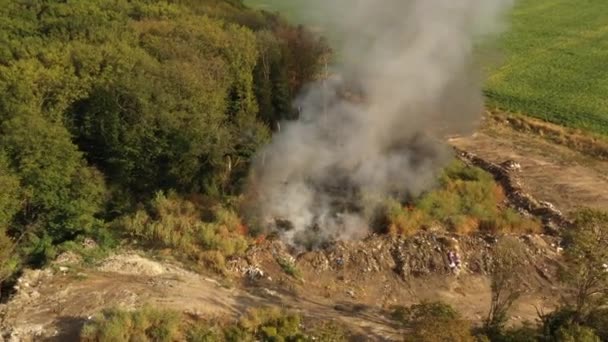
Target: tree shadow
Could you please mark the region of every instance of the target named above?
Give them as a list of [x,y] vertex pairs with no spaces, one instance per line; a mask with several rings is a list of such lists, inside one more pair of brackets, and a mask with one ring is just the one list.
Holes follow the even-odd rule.
[[57,333],[55,336],[49,337],[42,339],[42,341],[49,342],[61,342],[80,341],[80,332],[85,324],[88,320],[82,317],[73,317],[65,316],[63,317],[59,317],[55,322],[55,326],[57,329]]
[[[357,327],[356,331],[351,331],[350,341],[395,341],[394,336],[402,330],[401,325],[391,319],[389,310],[371,305],[348,301],[323,302],[307,296],[303,296],[289,289],[267,284],[277,296],[268,295],[266,291],[267,287],[251,284],[246,289],[247,296],[237,297],[238,310],[245,310],[256,304],[265,303],[261,306],[275,306],[290,310],[297,311],[310,318],[346,322]],[[367,324],[357,324],[357,321],[369,323]],[[253,302],[249,296],[256,298]]]

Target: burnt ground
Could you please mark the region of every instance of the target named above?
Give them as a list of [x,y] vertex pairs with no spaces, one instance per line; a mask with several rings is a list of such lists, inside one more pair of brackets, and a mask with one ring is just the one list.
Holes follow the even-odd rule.
[[[41,271],[26,271],[18,285],[19,289],[11,301],[0,308],[2,333],[16,341],[38,340],[61,341],[77,340],[77,331],[92,315],[107,307],[137,308],[147,304],[174,309],[199,317],[238,317],[249,307],[275,305],[296,310],[312,320],[337,320],[367,340],[396,340],[402,333],[387,316],[392,305],[408,305],[424,300],[442,300],[452,305],[467,318],[478,323],[485,317],[489,306],[490,290],[488,274],[495,238],[486,236],[458,237],[439,232],[428,232],[407,240],[373,236],[363,241],[338,243],[319,251],[301,254],[292,260],[299,274],[289,275],[277,264],[277,259],[290,260],[291,256],[283,245],[277,242],[265,242],[251,249],[246,257],[231,261],[229,274],[223,277],[195,274],[171,263],[127,253],[116,256],[94,267],[86,267],[70,264],[61,269],[58,264]],[[540,137],[515,131],[506,126],[487,126],[473,137],[453,139],[451,144],[497,165],[509,159],[521,164],[521,187],[538,199],[552,203],[566,214],[580,205],[608,209],[608,162],[598,161],[562,146],[553,144]],[[549,236],[538,235],[515,237],[525,247],[528,266],[523,270],[527,291],[512,311],[511,325],[535,319],[538,309],[550,310],[555,302],[558,284],[555,280],[555,271],[559,262],[556,238]],[[446,252],[454,242],[459,244],[465,267],[459,277],[450,274],[445,258]]]

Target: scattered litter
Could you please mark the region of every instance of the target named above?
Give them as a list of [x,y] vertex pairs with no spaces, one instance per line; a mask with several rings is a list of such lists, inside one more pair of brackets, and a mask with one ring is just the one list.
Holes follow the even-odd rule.
[[256,266],[248,266],[245,270],[245,272],[244,272],[248,279],[252,280],[256,280],[260,279],[264,277],[264,273],[263,270]]
[[513,171],[517,172],[521,171],[521,164],[515,161],[511,160],[507,160],[501,164],[502,167],[508,171]]
[[344,259],[342,257],[338,257],[336,260],[336,262],[337,266],[342,267],[344,266]]
[[265,294],[270,296],[273,297],[280,297],[280,295],[275,291],[265,288],[262,288],[264,289],[262,290]]
[[458,253],[454,251],[449,251],[448,254],[448,260],[449,264],[448,265],[452,273],[457,276],[459,275],[461,268],[461,261],[460,257]]

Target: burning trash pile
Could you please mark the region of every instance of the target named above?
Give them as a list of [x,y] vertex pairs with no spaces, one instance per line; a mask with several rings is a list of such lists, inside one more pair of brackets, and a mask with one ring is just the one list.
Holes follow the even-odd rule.
[[[329,240],[358,238],[369,234],[370,215],[377,199],[389,196],[400,198],[416,196],[433,185],[438,173],[452,157],[452,152],[442,141],[445,134],[466,134],[474,128],[482,112],[483,103],[478,70],[474,64],[473,47],[481,39],[500,30],[500,17],[513,0],[382,0],[378,1],[356,0],[319,1],[312,0],[310,6],[321,6],[327,11],[336,13],[332,29],[341,36],[339,76],[310,85],[296,103],[300,111],[300,119],[282,125],[282,129],[258,155],[251,175],[250,192],[255,202],[253,215],[264,230],[278,232],[287,243],[312,247]],[[357,89],[366,101],[350,101],[341,96],[344,88]]]

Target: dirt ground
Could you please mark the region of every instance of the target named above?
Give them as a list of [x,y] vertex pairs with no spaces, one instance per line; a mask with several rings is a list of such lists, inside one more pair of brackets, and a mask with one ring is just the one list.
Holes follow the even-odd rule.
[[[287,257],[287,248],[280,241],[266,242],[251,250],[246,257],[236,260],[226,277],[209,277],[191,272],[169,262],[154,260],[133,252],[112,256],[95,267],[84,268],[77,265],[55,266],[42,270],[26,271],[18,285],[19,289],[13,299],[2,308],[2,327],[14,341],[44,340],[49,341],[75,341],[83,324],[102,309],[115,307],[133,309],[147,305],[172,309],[200,318],[237,318],[249,308],[272,305],[300,312],[305,318],[315,321],[333,320],[341,323],[364,341],[387,341],[400,340],[401,330],[389,317],[393,305],[409,305],[425,301],[443,301],[453,306],[469,320],[480,323],[485,317],[489,306],[491,292],[486,267],[490,245],[480,237],[463,237],[459,240],[463,262],[463,273],[458,277],[451,274],[444,260],[445,250],[440,238],[431,233],[419,237],[405,240],[379,236],[362,241],[338,243],[324,250],[304,253],[292,260],[301,273],[298,277],[287,275],[277,263],[277,258]],[[550,279],[552,264],[557,258],[552,237],[531,236],[518,239],[529,251],[530,264],[528,292],[513,309],[511,325],[536,318],[536,308],[552,308],[553,285]],[[247,275],[247,269],[254,266],[264,273],[252,279]],[[409,273],[398,272],[404,267]],[[408,259],[400,266],[397,262]]]
[[91,317],[105,308],[117,307],[129,310],[146,305],[177,310],[198,317],[228,317],[237,318],[249,308],[273,305],[303,312],[308,316],[318,319],[341,317],[355,332],[367,336],[380,336],[379,340],[392,339],[397,333],[390,321],[375,309],[360,308],[357,312],[336,311],[333,302],[323,298],[299,296],[289,291],[278,291],[252,284],[245,286],[227,281],[221,282],[212,278],[190,272],[179,267],[133,254],[116,255],[95,269],[67,268],[67,272],[47,270],[42,271],[28,271],[22,278],[19,291],[12,301],[4,307],[3,326],[8,328],[14,341],[42,340],[47,341],[77,341],[80,328]]
[[482,158],[495,163],[501,163],[507,160],[517,161],[521,166],[520,176],[524,190],[538,199],[552,203],[564,213],[568,213],[582,206],[608,210],[608,161],[603,161],[592,158],[566,147],[555,144],[537,135],[515,131],[508,126],[494,123],[470,137],[451,139],[450,143],[463,150],[474,153]]
[[[389,285],[396,304],[408,305],[425,300],[433,301],[441,300],[453,305],[471,320],[480,321],[485,316],[490,294],[488,279],[482,276],[464,275],[459,278],[432,276],[414,279],[406,283],[390,272],[379,273],[374,276],[376,284],[361,282],[356,284],[336,285],[336,277],[323,276],[314,287],[300,281],[295,281],[284,275],[274,275],[273,280],[264,279],[254,284],[228,284],[172,266],[128,254],[114,257],[112,262],[117,268],[113,270],[103,266],[94,270],[79,270],[34,272],[24,277],[30,284],[25,288],[6,306],[3,325],[11,327],[13,341],[41,340],[46,341],[77,341],[79,328],[92,316],[104,308],[115,307],[131,309],[147,305],[172,309],[199,317],[229,317],[238,318],[247,308],[273,305],[301,312],[304,316],[318,320],[335,320],[344,324],[352,331],[368,340],[386,341],[399,340],[400,330],[387,316],[387,308],[367,290]],[[546,306],[541,297],[534,296],[522,300],[512,313],[519,320],[534,319],[536,306]],[[320,284],[323,288],[333,286],[341,295],[326,296],[317,290]],[[310,282],[315,282],[315,277],[303,276]],[[357,294],[350,296],[350,290]]]

